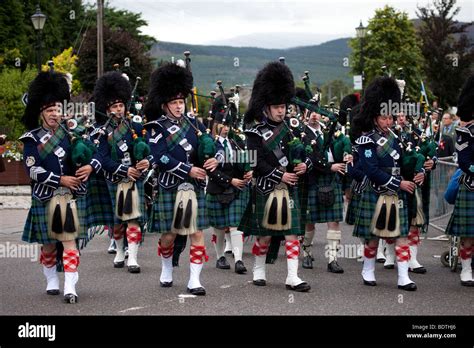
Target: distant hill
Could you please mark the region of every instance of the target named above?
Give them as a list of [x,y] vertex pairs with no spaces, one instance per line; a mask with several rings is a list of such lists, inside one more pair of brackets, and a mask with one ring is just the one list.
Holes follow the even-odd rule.
[[[319,85],[329,80],[340,79],[350,84],[353,77],[349,76],[350,68],[343,66],[343,59],[349,56],[348,38],[342,38],[318,45],[292,48],[288,49],[268,49],[249,47],[212,46],[194,45],[166,42],[156,43],[151,50],[151,56],[159,61],[163,60],[180,59],[184,59],[183,52],[187,50],[191,51],[191,64],[196,85],[205,93],[215,88],[215,82],[220,79],[227,88],[237,84],[251,86],[258,70],[270,61],[278,60],[279,57],[284,56],[288,65],[294,74],[295,80],[299,81],[305,70],[309,70],[312,83]],[[238,63],[238,67],[233,65]]]
[[[163,60],[180,59],[184,59],[183,52],[187,50],[191,51],[192,67],[196,85],[204,94],[215,88],[215,83],[218,79],[222,80],[226,88],[238,84],[245,86],[251,86],[258,70],[270,61],[277,60],[282,56],[286,57],[286,62],[294,74],[295,81],[299,81],[305,70],[309,70],[312,83],[319,86],[328,81],[339,79],[352,85],[352,77],[349,67],[343,66],[343,59],[350,56],[350,49],[348,45],[349,38],[340,38],[317,45],[306,46],[283,49],[271,49],[251,47],[240,47],[209,45],[196,45],[166,42],[158,42],[151,48],[151,56],[159,61]],[[474,42],[474,24],[467,29],[467,36]],[[412,19],[416,28],[420,25],[420,20]],[[233,65],[238,62],[238,66]]]

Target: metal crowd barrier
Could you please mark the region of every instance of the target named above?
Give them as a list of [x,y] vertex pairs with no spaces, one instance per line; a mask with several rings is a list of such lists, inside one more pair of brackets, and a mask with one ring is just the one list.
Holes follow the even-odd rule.
[[447,203],[444,198],[444,192],[445,192],[451,177],[458,167],[456,155],[447,157],[439,158],[436,169],[431,172],[431,176],[430,205],[429,228],[434,228],[444,233],[453,210],[454,206]]

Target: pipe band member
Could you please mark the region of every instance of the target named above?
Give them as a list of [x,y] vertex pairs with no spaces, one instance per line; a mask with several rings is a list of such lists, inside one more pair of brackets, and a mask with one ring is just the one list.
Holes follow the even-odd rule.
[[208,173],[209,179],[206,191],[206,207],[210,225],[214,229],[213,238],[217,258],[216,267],[220,269],[230,269],[230,265],[225,256],[225,233],[229,231],[235,263],[234,268],[236,273],[244,275],[247,271],[242,260],[244,232],[238,230],[239,225],[249,201],[252,174],[245,143],[234,131],[237,127],[237,109],[231,98],[232,94],[225,94],[216,98],[212,106],[214,122],[212,133],[215,139],[216,147],[216,157],[220,164],[215,171]]
[[153,161],[148,144],[148,135],[142,124],[142,117],[126,115],[131,95],[131,87],[128,80],[118,71],[112,71],[105,74],[97,81],[93,97],[98,107],[97,122],[105,125],[100,128],[99,143],[100,165],[107,180],[110,201],[114,214],[114,220],[113,237],[116,243],[117,249],[113,264],[115,268],[123,268],[125,263],[124,240],[127,239],[128,245],[128,257],[127,268],[129,273],[140,273],[141,270],[137,260],[139,246],[143,239],[143,227],[146,221],[146,212],[144,192],[144,180],[150,165]]
[[[253,271],[253,283],[258,286],[266,285],[265,263],[267,250],[273,236],[284,236],[287,260],[288,274],[285,282],[287,289],[295,291],[305,292],[310,290],[310,285],[299,278],[297,274],[300,249],[298,235],[303,234],[300,218],[297,183],[300,176],[304,175],[311,162],[304,154],[295,156],[298,149],[291,146],[301,144],[300,139],[292,135],[291,129],[284,121],[286,114],[287,106],[295,92],[294,80],[291,72],[285,64],[278,62],[273,62],[268,64],[258,73],[253,86],[249,107],[245,116],[245,122],[251,126],[246,131],[248,150],[257,152],[257,160],[253,167],[256,182],[254,203],[250,204],[241,223],[242,229],[248,234],[258,236],[251,252],[255,255],[255,263]],[[255,203],[255,212],[251,209]]]
[[71,160],[71,149],[72,145],[67,126],[61,124],[62,104],[70,99],[69,87],[64,75],[54,72],[40,72],[29,86],[28,101],[22,121],[28,131],[19,138],[24,144],[24,162],[27,173],[31,179],[32,189],[32,204],[24,228],[22,240],[31,243],[42,243],[40,261],[43,266],[43,272],[47,280],[47,295],[56,295],[60,293],[57,269],[65,271],[64,300],[68,303],[77,303],[78,297],[75,287],[78,281],[79,254],[78,245],[80,240],[85,240],[87,235],[83,225],[83,212],[78,202],[86,192],[86,184],[76,176],[76,167]]
[[453,212],[446,231],[446,234],[453,236],[461,237],[461,247],[459,253],[462,265],[461,276],[461,285],[472,287],[474,286],[474,280],[472,274],[472,257],[474,249],[474,75],[471,75],[465,84],[458,99],[458,107],[457,114],[461,120],[461,126],[456,129],[457,138],[455,147],[458,155],[458,161],[459,167],[463,172],[460,179],[459,190],[457,195]]
[[209,227],[205,206],[205,189],[206,170],[213,171],[217,166],[214,143],[203,124],[191,114],[185,115],[185,98],[189,95],[193,85],[192,74],[185,68],[170,63],[164,65],[153,72],[151,79],[151,84],[145,111],[148,122],[145,126],[149,133],[151,149],[155,159],[155,164],[159,169],[157,198],[154,203],[149,223],[150,233],[161,233],[157,255],[161,257],[162,267],[160,286],[170,288],[173,284],[173,272],[172,259],[175,239],[178,234],[189,236],[191,240],[190,257],[190,276],[187,287],[189,293],[200,296],[205,295],[206,291],[200,281],[200,274],[203,267],[203,262],[208,260],[204,243],[203,230]]
[[408,262],[410,258],[410,252],[407,238],[409,226],[407,215],[405,192],[413,193],[415,188],[415,182],[422,182],[425,174],[421,173],[410,182],[402,178],[400,171],[400,165],[402,160],[400,146],[389,129],[393,122],[393,117],[389,112],[385,111],[389,102],[396,103],[400,102],[400,91],[394,79],[386,77],[381,77],[374,80],[366,89],[359,112],[354,118],[352,128],[357,139],[359,158],[363,172],[368,178],[370,182],[362,193],[357,213],[353,235],[365,239],[364,260],[362,275],[364,285],[376,286],[375,271],[375,266],[377,246],[380,238],[391,239],[396,238],[396,253],[398,269],[398,288],[409,291],[416,291],[416,284],[408,277]]

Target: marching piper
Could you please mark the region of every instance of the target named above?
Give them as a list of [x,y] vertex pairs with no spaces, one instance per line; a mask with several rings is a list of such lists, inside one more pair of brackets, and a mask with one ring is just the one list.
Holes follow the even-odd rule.
[[254,204],[250,204],[241,223],[246,233],[257,236],[252,252],[255,256],[255,263],[253,271],[253,284],[259,286],[266,286],[265,262],[269,244],[272,236],[284,236],[287,261],[288,273],[285,284],[287,289],[300,292],[310,291],[310,285],[299,278],[297,274],[300,245],[297,237],[303,233],[301,226],[297,184],[299,177],[305,174],[311,162],[307,157],[299,138],[293,135],[290,127],[286,124],[285,120],[287,105],[295,93],[295,88],[292,74],[287,66],[279,62],[273,62],[268,64],[258,73],[253,86],[249,107],[245,116],[245,123],[254,125],[246,130],[248,150],[256,152],[257,160],[253,167],[256,180],[255,195],[255,213],[251,209]]
[[474,279],[472,273],[472,257],[474,249],[474,75],[471,75],[466,82],[459,97],[457,114],[461,120],[461,126],[456,129],[457,138],[456,141],[456,149],[458,156],[458,162],[459,166],[463,172],[459,182],[459,190],[457,194],[453,213],[446,230],[446,234],[453,236],[461,237],[461,245],[459,253],[462,267],[460,278],[462,286],[474,287]]
[[387,77],[381,77],[374,80],[365,91],[359,113],[354,117],[352,128],[357,139],[359,158],[363,172],[368,178],[370,183],[361,194],[360,204],[355,221],[354,236],[365,239],[362,276],[364,285],[376,286],[375,271],[375,259],[379,238],[396,238],[396,252],[398,271],[398,288],[409,291],[417,290],[416,284],[408,277],[408,264],[410,257],[410,251],[407,238],[409,226],[406,203],[405,192],[413,193],[417,184],[424,181],[424,173],[418,173],[411,182],[402,178],[400,171],[402,153],[398,142],[392,134],[389,129],[394,120],[387,105],[400,102],[400,91],[394,79]]
[[42,243],[40,260],[47,283],[46,291],[48,295],[56,295],[60,293],[57,266],[65,271],[64,290],[64,300],[68,303],[76,303],[78,299],[76,288],[78,280],[79,253],[78,242],[88,238],[84,225],[84,212],[77,200],[86,193],[86,186],[83,181],[87,180],[87,175],[77,176],[75,160],[78,154],[73,151],[73,146],[67,125],[61,123],[62,109],[61,103],[66,102],[70,99],[69,86],[63,74],[50,71],[39,73],[29,86],[28,101],[22,121],[28,131],[19,138],[24,144],[25,168],[32,182],[32,202],[24,228],[22,240],[31,243]]
[[169,62],[154,71],[151,78],[151,85],[145,112],[148,121],[146,128],[150,134],[150,142],[156,165],[159,169],[158,180],[158,197],[153,206],[149,224],[150,233],[161,233],[157,256],[161,256],[162,266],[160,281],[161,287],[171,287],[173,283],[173,272],[172,259],[175,239],[178,234],[189,236],[191,240],[190,255],[190,276],[187,286],[187,292],[201,297],[207,293],[200,281],[200,276],[203,266],[203,262],[208,260],[204,240],[203,230],[209,227],[206,211],[204,190],[207,171],[214,171],[219,164],[215,157],[215,148],[213,140],[206,132],[206,127],[191,114],[185,115],[185,101],[193,86],[193,77],[188,69]]

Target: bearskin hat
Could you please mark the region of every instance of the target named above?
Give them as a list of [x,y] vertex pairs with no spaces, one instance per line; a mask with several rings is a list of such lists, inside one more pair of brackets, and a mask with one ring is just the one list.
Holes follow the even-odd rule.
[[69,86],[64,74],[49,71],[47,72],[40,72],[31,83],[28,90],[28,102],[23,116],[21,121],[29,131],[39,126],[39,116],[41,112],[48,107],[53,105],[58,102],[62,103],[65,101],[69,101],[70,95]]
[[357,114],[353,118],[351,127],[354,135],[356,138],[362,134],[362,132],[368,132],[374,129],[374,118],[380,115],[383,108],[391,103],[400,103],[401,99],[400,90],[394,78],[383,76],[385,77],[378,77],[367,86]]
[[474,107],[474,75],[471,75],[466,82],[462,90],[458,100],[457,110],[457,114],[461,119],[463,121],[468,122],[473,119]]
[[96,114],[96,119],[99,124],[104,123],[107,119],[106,112],[109,107],[115,103],[122,102],[127,108],[127,105],[131,99],[132,89],[130,84],[126,77],[117,71],[112,71],[106,73],[97,80],[94,90],[92,98],[95,104]]
[[[354,107],[359,103],[360,99],[360,95],[358,93],[355,93],[347,95],[341,100],[339,111],[339,122],[340,124],[344,124],[348,121],[352,121],[352,119],[348,120],[347,119],[347,109],[349,108],[353,111]],[[353,113],[351,113],[352,117]]]
[[254,82],[248,109],[245,115],[244,123],[249,124],[254,120],[259,122],[262,120],[263,116],[262,112],[265,106],[274,105],[286,104],[290,103],[291,99],[295,94],[295,86],[293,76],[289,68],[284,64],[280,62],[270,62],[263,69],[258,72]]
[[191,73],[185,68],[172,63],[167,63],[154,71],[151,76],[150,87],[147,101],[144,110],[145,115],[149,121],[158,119],[164,113],[161,107],[161,105],[176,99],[185,99],[190,93],[190,92],[193,87],[193,78]]

